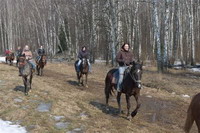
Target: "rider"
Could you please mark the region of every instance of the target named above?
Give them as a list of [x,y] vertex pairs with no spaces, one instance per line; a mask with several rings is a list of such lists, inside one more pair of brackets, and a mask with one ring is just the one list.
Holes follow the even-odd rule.
[[127,43],[125,43],[121,46],[121,50],[118,53],[116,57],[116,61],[118,62],[119,66],[118,71],[119,69],[119,76],[118,74],[119,78],[118,76],[117,91],[120,92],[121,92],[122,88],[121,84],[123,80],[125,69],[126,71],[126,67],[127,69],[129,65],[134,61],[133,54],[129,51],[130,47],[131,46]]
[[24,53],[27,61],[29,61],[27,62],[31,64],[33,70],[35,70],[36,66],[33,61],[32,58],[33,58],[32,53],[29,49],[29,47],[27,44],[24,48],[23,53],[22,51],[22,56]]
[[12,52],[8,49],[6,49],[5,52],[5,56],[7,56]]
[[81,60],[84,58],[86,58],[89,66],[89,72],[91,72],[91,65],[89,59],[89,53],[86,48],[86,46],[84,46],[81,48],[81,52],[80,50],[78,56],[79,59],[77,64],[77,68],[78,72],[80,72],[80,68]]
[[23,52],[21,47],[19,45],[16,52],[17,57],[18,57],[23,54],[21,53]]
[[37,51],[38,56],[36,57],[36,61],[39,62],[39,60],[40,60],[42,55],[45,55],[45,51],[42,45],[41,45],[39,49]]

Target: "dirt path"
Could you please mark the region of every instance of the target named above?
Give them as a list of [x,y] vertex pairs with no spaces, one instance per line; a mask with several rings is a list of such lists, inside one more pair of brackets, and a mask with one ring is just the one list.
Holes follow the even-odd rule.
[[[33,81],[33,89],[29,96],[26,96],[20,91],[15,90],[23,90],[22,79],[18,75],[18,71],[16,67],[0,64],[0,118],[7,120],[13,121],[21,125],[25,126],[27,130],[33,133],[42,133],[46,132],[55,133],[65,132],[69,131],[74,132],[94,132],[131,133],[129,132],[138,133],[182,133],[182,130],[185,120],[187,108],[191,98],[183,97],[182,94],[186,94],[192,96],[199,91],[198,89],[200,85],[199,80],[199,74],[190,73],[181,70],[177,71],[172,70],[169,74],[160,75],[155,72],[153,68],[145,68],[142,81],[145,87],[141,90],[141,98],[142,106],[137,116],[130,122],[125,119],[126,115],[125,114],[119,115],[117,113],[117,105],[114,95],[110,100],[110,109],[108,112],[105,108],[104,87],[104,80],[106,73],[110,68],[108,68],[103,65],[97,65],[93,66],[93,73],[89,77],[89,88],[81,87],[77,85],[74,69],[72,64],[66,64],[62,63],[58,64],[50,63],[45,68],[43,77],[34,76]],[[38,105],[45,103],[50,104],[50,110],[46,112],[41,112],[37,111]],[[124,96],[122,97],[122,107],[125,113],[126,111],[126,106]],[[132,97],[132,103],[134,109],[136,103]],[[193,126],[192,132],[197,132],[196,126]],[[57,116],[62,116],[61,119],[56,119]]]

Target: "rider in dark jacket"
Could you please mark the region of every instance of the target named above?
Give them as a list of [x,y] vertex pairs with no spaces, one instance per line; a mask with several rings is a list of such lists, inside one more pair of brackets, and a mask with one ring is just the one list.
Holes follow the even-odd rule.
[[89,59],[89,53],[84,45],[81,49],[81,51],[79,51],[78,57],[79,59],[77,64],[77,68],[78,72],[80,71],[80,67],[81,61],[83,58],[87,59],[87,61],[89,66],[89,70],[91,73],[91,65]]
[[116,57],[116,60],[119,64],[119,69],[118,67],[119,73],[118,77],[117,90],[119,92],[121,92],[122,89],[121,84],[123,80],[124,74],[125,71],[130,64],[134,61],[133,54],[129,51],[130,47],[131,46],[127,43],[126,43],[122,45],[121,49],[118,53]]
[[42,55],[45,55],[45,51],[42,45],[41,45],[39,49],[37,51],[38,56],[36,57],[36,61],[39,62],[39,60],[40,60]]

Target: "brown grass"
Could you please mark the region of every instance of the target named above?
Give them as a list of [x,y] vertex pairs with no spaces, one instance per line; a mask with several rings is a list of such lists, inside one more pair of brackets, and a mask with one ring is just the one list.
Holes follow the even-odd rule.
[[[45,68],[43,77],[33,76],[33,88],[29,96],[25,96],[21,91],[14,91],[13,89],[17,86],[23,86],[21,77],[18,77],[18,71],[15,67],[4,64],[0,64],[0,80],[4,81],[0,83],[0,118],[12,121],[21,121],[21,125],[28,127],[35,124],[35,128],[29,130],[33,133],[46,133],[44,132],[56,133],[65,132],[77,127],[82,127],[85,132],[91,133],[95,132],[110,133],[128,133],[132,132],[137,133],[181,133],[183,132],[182,128],[186,117],[186,111],[191,98],[183,98],[181,94],[187,94],[191,96],[199,92],[199,74],[190,73],[184,70],[169,70],[169,72],[165,74],[158,74],[154,68],[145,68],[142,81],[144,86],[141,92],[141,96],[142,106],[137,116],[130,122],[125,119],[126,115],[125,114],[117,115],[113,112],[105,113],[104,80],[106,73],[110,68],[103,65],[93,65],[93,73],[89,75],[89,88],[86,88],[78,86],[73,66],[73,64],[67,64],[61,63],[57,64],[53,63],[49,63]],[[62,121],[70,122],[70,125],[67,129],[59,130],[55,128],[55,121],[52,117],[61,115],[66,117]],[[40,102],[51,102],[52,106],[51,111],[46,113],[41,113],[35,110]],[[110,98],[110,105],[114,111],[117,109],[117,104],[114,96]],[[124,96],[122,96],[122,107],[126,113],[126,105]],[[23,100],[23,102],[19,103],[14,102],[15,97]],[[132,103],[134,109],[136,103],[132,97]],[[192,132],[197,132],[196,126],[193,126]],[[88,115],[84,117],[80,116],[81,112]],[[171,93],[175,91],[175,95]],[[151,98],[146,96],[153,96]],[[25,106],[28,109],[24,109]]]

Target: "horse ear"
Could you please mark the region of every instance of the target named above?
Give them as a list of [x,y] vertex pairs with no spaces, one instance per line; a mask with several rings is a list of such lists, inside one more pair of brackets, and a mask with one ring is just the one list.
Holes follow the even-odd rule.
[[136,64],[135,61],[132,61],[132,65],[134,66]]

